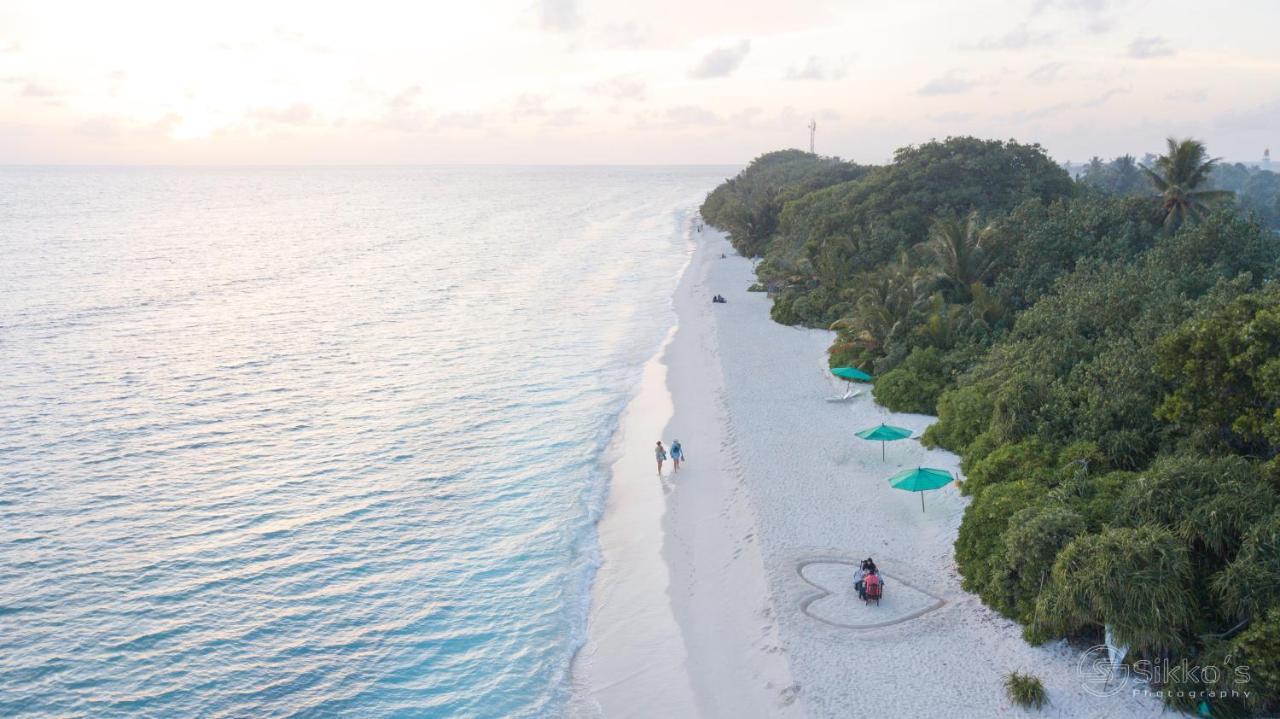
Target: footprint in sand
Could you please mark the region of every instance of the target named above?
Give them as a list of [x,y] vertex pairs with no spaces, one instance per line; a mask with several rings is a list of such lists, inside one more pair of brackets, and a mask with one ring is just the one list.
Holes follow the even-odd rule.
[[881,572],[886,581],[884,595],[879,604],[864,604],[853,587],[852,578],[857,563],[852,561],[820,559],[801,562],[797,568],[799,576],[807,583],[819,591],[801,601],[801,611],[815,620],[838,627],[857,629],[869,629],[897,624],[911,620],[942,607],[946,603],[943,599],[915,586],[888,572]]

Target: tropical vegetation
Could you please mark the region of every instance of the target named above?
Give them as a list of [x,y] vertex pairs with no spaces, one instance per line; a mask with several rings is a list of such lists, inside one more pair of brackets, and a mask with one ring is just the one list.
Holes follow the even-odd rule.
[[[1280,240],[1266,216],[1222,186],[1225,169],[1195,140],[1169,140],[1166,155],[1139,163],[1129,156],[1092,164],[1075,180],[1036,145],[953,137],[898,151],[888,166],[868,167],[794,151],[766,154],[710,194],[702,209],[708,223],[724,229],[739,252],[758,258],[759,283],[772,294],[775,320],[836,330],[829,361],[873,372],[875,398],[892,409],[938,415],[923,440],[961,454],[968,503],[954,551],[965,587],[994,609],[1021,622],[1030,642],[1059,638],[1098,641],[1105,628],[1130,648],[1129,659],[1248,663],[1252,671],[1248,695],[1213,699],[1222,712],[1280,712],[1280,533]],[[1240,689],[1201,679],[1181,692]],[[1241,182],[1264,188],[1269,173],[1249,171]]]

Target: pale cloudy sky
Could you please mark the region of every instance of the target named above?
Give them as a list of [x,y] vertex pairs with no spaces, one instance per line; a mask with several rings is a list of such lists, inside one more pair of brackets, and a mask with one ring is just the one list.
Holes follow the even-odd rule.
[[807,146],[807,121],[816,117],[818,152],[881,163],[899,146],[957,133],[1040,142],[1060,161],[1158,149],[1168,134],[1197,136],[1227,159],[1258,159],[1267,145],[1280,151],[1280,0],[1016,0],[815,2],[660,0],[426,0],[421,2],[225,0],[219,2],[0,0],[0,163],[739,163],[770,149]]

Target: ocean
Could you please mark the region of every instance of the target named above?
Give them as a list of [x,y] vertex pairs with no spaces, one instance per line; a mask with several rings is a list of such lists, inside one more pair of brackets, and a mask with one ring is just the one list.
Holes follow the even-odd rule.
[[538,717],[559,715],[567,702],[569,661],[583,638],[597,549],[594,527],[608,488],[602,456],[641,371],[674,321],[670,298],[690,252],[692,219],[703,196],[736,168],[391,168],[10,168],[0,177],[0,717]]

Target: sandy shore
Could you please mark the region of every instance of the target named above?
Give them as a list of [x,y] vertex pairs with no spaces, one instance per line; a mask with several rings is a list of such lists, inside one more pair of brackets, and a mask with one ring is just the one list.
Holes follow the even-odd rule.
[[[1158,700],[1126,694],[1101,699],[1088,693],[1077,672],[1078,653],[1061,643],[1031,648],[1020,638],[1020,629],[961,590],[951,551],[966,501],[952,486],[927,494],[923,513],[918,495],[891,489],[884,479],[901,468],[921,465],[957,470],[958,458],[947,452],[925,450],[915,439],[890,443],[883,462],[880,444],[855,439],[854,431],[885,421],[921,432],[934,418],[888,413],[865,394],[849,402],[826,401],[842,390],[825,369],[830,332],[783,327],[769,320],[767,296],[745,291],[753,279],[749,260],[737,257],[718,232],[704,231],[675,297],[679,325],[622,421],[608,505],[600,525],[603,562],[595,583],[587,641],[573,668],[577,715],[644,716],[984,717],[1025,714],[1006,700],[1001,680],[1008,671],[1031,672],[1043,680],[1051,703],[1039,714],[1064,717],[1155,716],[1163,711]],[[886,597],[879,607],[862,605],[849,584],[853,564],[871,555],[886,573]],[[651,449],[657,431],[665,444],[679,437],[690,459],[678,474],[655,475]],[[725,295],[729,304],[710,304],[714,293]]]
[[[714,313],[706,295],[708,248],[700,242],[673,298],[679,322],[658,356],[646,365],[640,388],[624,412],[608,455],[611,477],[607,504],[599,525],[602,562],[595,578],[587,639],[573,664],[574,716],[634,717],[761,716],[800,715],[794,685],[777,637],[761,555],[752,537],[754,526],[729,440],[722,377],[715,347]],[[678,438],[686,448],[689,459],[677,474],[669,461],[660,477],[656,471],[652,445],[659,437],[667,447]]]

